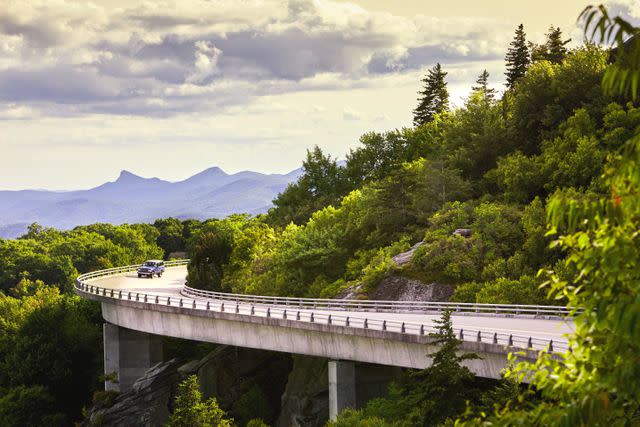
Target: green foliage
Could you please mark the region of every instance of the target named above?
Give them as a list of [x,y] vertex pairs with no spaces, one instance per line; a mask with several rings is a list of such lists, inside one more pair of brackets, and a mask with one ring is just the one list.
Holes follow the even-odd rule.
[[[521,363],[512,374],[520,378],[525,375],[531,375],[532,384],[539,390],[544,400],[514,410],[504,407],[487,418],[474,419],[466,425],[506,425],[513,424],[561,426],[586,425],[637,425],[640,421],[640,384],[632,379],[640,377],[640,361],[636,345],[640,338],[640,301],[638,297],[640,279],[636,262],[640,255],[637,232],[640,215],[640,137],[637,130],[605,168],[604,183],[608,191],[602,194],[581,194],[577,192],[556,192],[548,206],[548,220],[551,227],[550,234],[556,237],[554,244],[567,254],[559,270],[551,274],[549,284],[551,293],[558,298],[566,299],[568,307],[580,307],[583,311],[575,315],[575,332],[570,338],[571,351],[559,360],[543,354],[535,364]],[[603,17],[597,25],[604,35],[628,24],[622,25],[620,19],[610,20],[605,9],[600,7]],[[586,30],[598,12],[588,7]],[[622,89],[627,83],[624,78],[617,79]],[[632,51],[631,58],[640,53]]]
[[473,182],[478,180],[489,170],[495,166],[498,157],[509,152],[512,143],[507,140],[507,130],[501,103],[487,102],[486,95],[479,92],[474,92],[467,102],[465,108],[457,110],[442,122],[442,143],[438,152],[440,159],[447,161],[452,169],[460,171],[461,176]]
[[246,427],[269,427],[263,420],[258,418],[254,418],[254,419],[249,420],[246,425]]
[[157,245],[164,251],[164,259],[168,259],[170,254],[176,252],[185,252],[187,248],[186,245],[192,231],[193,225],[198,222],[194,220],[183,222],[175,218],[167,218],[165,219],[157,219],[153,225],[158,231],[158,236],[156,240]]
[[29,229],[28,233],[16,240],[0,240],[0,289],[6,290],[18,284],[22,278],[41,280],[47,284],[59,286],[63,290],[69,291],[76,277],[81,273],[123,265],[139,263],[147,259],[162,258],[162,251],[155,243],[158,233],[151,225],[126,225],[115,226],[108,224],[96,224],[88,226],[81,226],[69,231],[59,231],[34,224]]
[[524,76],[530,63],[530,57],[523,25],[521,23],[516,29],[513,41],[511,43],[505,58],[507,71],[505,74],[507,78],[507,85],[508,89],[513,89],[518,81]]
[[422,80],[424,87],[419,93],[420,97],[418,101],[418,105],[413,112],[414,116],[414,126],[420,126],[433,121],[437,115],[441,114],[448,110],[449,106],[449,94],[447,88],[447,84],[445,80],[447,73],[443,71],[439,62],[432,69],[428,70],[427,74]]
[[221,221],[215,221],[205,225],[199,234],[196,242],[191,252],[191,261],[188,268],[188,273],[187,280],[190,286],[209,290],[222,291],[230,291],[222,287],[222,282],[224,274],[223,268],[229,262],[233,248],[233,240],[234,236],[233,229],[227,227],[228,223]]
[[549,302],[545,297],[545,293],[540,290],[541,281],[528,276],[522,276],[517,279],[509,279],[501,277],[492,282],[482,283],[470,282],[457,287],[451,300],[462,302],[497,304],[544,304]]
[[233,412],[236,416],[239,424],[249,426],[253,418],[270,420],[274,417],[273,410],[270,405],[267,397],[262,389],[256,384],[255,384],[243,394],[240,397],[233,405]]
[[468,401],[477,400],[480,394],[474,383],[474,376],[467,368],[461,365],[462,361],[477,358],[475,354],[467,353],[459,354],[460,341],[456,337],[452,327],[450,312],[444,312],[441,319],[436,320],[437,332],[430,334],[434,344],[438,346],[438,351],[428,356],[434,360],[431,366],[421,371],[413,372],[399,384],[394,384],[389,388],[389,397],[375,399],[369,402],[365,408],[359,411],[347,410],[340,414],[336,422],[328,426],[356,426],[360,425],[381,426],[438,426],[448,418],[464,413]]
[[203,402],[197,377],[198,376],[192,375],[180,383],[176,397],[173,411],[167,424],[168,427],[229,427],[233,426],[233,420],[227,418],[225,413],[219,407],[216,400],[213,397]]
[[24,279],[19,288],[21,291],[17,298],[0,294],[0,387],[44,387],[55,403],[55,409],[51,414],[62,412],[72,419],[78,419],[80,415],[80,408],[87,403],[91,390],[97,386],[101,355],[95,350],[101,348],[101,319],[98,306],[77,296],[61,295],[56,288],[48,287],[41,282],[34,283]]
[[274,225],[285,226],[291,222],[299,224],[308,220],[312,213],[326,206],[338,203],[340,199],[348,190],[349,184],[345,176],[344,169],[338,166],[336,160],[325,154],[316,145],[312,150],[308,150],[306,159],[303,163],[303,172],[297,182],[289,185],[273,202],[275,207],[269,211],[269,221]]
[[329,422],[326,427],[397,427],[404,426],[407,424],[398,420],[394,421],[390,421],[383,418],[372,416],[366,416],[365,411],[361,410],[359,411],[351,409],[347,409],[340,413],[340,414],[335,422]]
[[68,421],[63,413],[58,412],[55,399],[50,394],[45,387],[39,386],[28,387],[22,386],[18,386],[7,389],[0,389],[0,426],[5,427],[21,426],[28,427],[38,427],[46,425],[52,427],[68,425]]
[[[480,279],[485,269],[500,260],[510,259],[522,245],[525,238],[521,213],[515,207],[487,202],[479,204],[468,202],[463,204],[457,203],[452,204],[436,214],[432,220],[432,226],[426,232],[423,245],[416,250],[413,256],[413,267],[421,271],[432,280],[450,283],[461,283]],[[471,228],[472,236],[467,238],[451,233],[458,228]]]
[[615,63],[609,66],[602,80],[602,87],[605,93],[612,95],[618,95],[629,96],[634,102],[638,98],[640,83],[640,40],[638,36],[640,32],[639,28],[634,26],[620,16],[612,17],[603,4],[596,7],[589,5],[583,11],[579,19],[583,20],[585,27],[585,35],[589,35],[591,40],[595,40],[606,45],[614,43],[618,46],[615,55]]
[[562,32],[559,27],[550,26],[549,31],[546,35],[546,42],[542,45],[530,45],[531,55],[531,61],[535,62],[543,60],[558,64],[562,62],[568,53],[566,46],[572,39],[563,40]]
[[589,114],[599,114],[607,102],[598,88],[605,70],[607,58],[606,52],[590,45],[571,51],[562,63],[558,64],[542,61],[532,64],[528,69],[527,74],[519,80],[517,93],[513,98],[509,119],[511,136],[519,141],[519,149],[526,154],[538,154],[540,140],[553,138],[558,126],[569,117],[579,108],[586,108]]
[[489,73],[485,68],[476,81],[476,86],[472,86],[472,93],[477,93],[481,95],[483,101],[488,103],[493,101],[495,97],[496,91],[495,89],[489,87],[488,78],[489,80]]

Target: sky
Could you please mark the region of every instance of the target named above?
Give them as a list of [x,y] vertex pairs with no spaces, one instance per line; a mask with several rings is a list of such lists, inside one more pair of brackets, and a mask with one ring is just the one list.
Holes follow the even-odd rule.
[[[490,83],[497,89],[504,88],[504,56],[516,26],[523,22],[529,40],[541,43],[550,25],[560,26],[575,45],[584,39],[575,19],[590,1],[568,0],[505,1],[447,0],[155,0],[1,0],[0,15],[0,189],[44,188],[57,190],[87,188],[115,179],[123,168],[145,177],[180,180],[215,165],[230,173],[245,170],[282,174],[299,167],[307,149],[316,144],[336,158],[343,158],[365,132],[390,130],[410,126],[422,75],[438,61],[443,64],[454,104],[461,106],[478,74],[485,68],[491,73]],[[610,10],[635,19],[640,16],[640,0],[611,0]]]

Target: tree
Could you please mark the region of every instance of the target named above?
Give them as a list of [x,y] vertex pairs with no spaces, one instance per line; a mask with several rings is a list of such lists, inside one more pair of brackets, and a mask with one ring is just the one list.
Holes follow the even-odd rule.
[[481,94],[482,97],[485,102],[492,102],[495,97],[495,89],[489,87],[488,85],[489,73],[485,68],[476,81],[476,86],[472,86],[472,92]]
[[171,217],[164,219],[157,219],[153,225],[159,231],[159,235],[156,240],[157,244],[164,250],[164,259],[168,259],[169,254],[176,252],[180,252],[185,251],[184,226],[180,220]]
[[566,46],[572,39],[562,40],[562,32],[559,27],[553,28],[555,27],[551,26],[548,33],[546,34],[547,38],[545,45],[546,51],[545,55],[545,59],[553,63],[559,64],[563,61],[567,54],[567,50]]
[[219,408],[216,399],[213,398],[203,401],[201,392],[199,390],[199,384],[197,376],[192,375],[179,384],[173,413],[171,415],[167,427],[233,427],[233,420],[228,418],[223,410]]
[[435,116],[448,110],[449,104],[449,95],[445,78],[448,73],[443,71],[440,63],[437,63],[432,69],[428,70],[426,77],[422,79],[424,86],[423,90],[419,92],[420,97],[418,105],[414,111],[414,126],[420,126],[434,120]]
[[231,291],[228,289],[222,289],[222,282],[224,275],[224,267],[228,263],[232,253],[234,236],[232,230],[220,221],[216,221],[208,226],[208,227],[195,237],[195,241],[191,253],[191,258],[188,267],[188,274],[187,279],[190,286],[202,289],[221,291]]
[[24,387],[26,386],[19,386],[8,389],[0,389],[0,425],[5,426],[13,426],[36,427],[45,425],[51,427],[68,425],[65,414],[58,412],[60,408],[56,406],[56,402],[46,388],[42,386]]
[[516,29],[514,38],[510,45],[505,58],[507,68],[507,72],[505,74],[507,78],[507,84],[508,89],[513,89],[520,78],[521,78],[526,74],[530,61],[529,51],[526,40],[526,36],[523,24],[520,24]]
[[339,416],[335,424],[328,424],[336,427],[367,426],[375,427],[390,426],[439,426],[449,418],[463,414],[468,402],[480,403],[479,390],[474,382],[474,374],[468,369],[460,364],[466,360],[478,358],[474,353],[459,353],[460,342],[453,330],[450,311],[445,311],[440,319],[434,321],[437,331],[431,334],[432,344],[438,346],[438,351],[429,355],[433,360],[432,365],[424,370],[411,373],[399,384],[393,384],[389,389],[389,398],[371,400],[362,411],[347,410]]
[[547,34],[545,43],[541,45],[529,42],[529,46],[531,63],[545,60],[555,64],[561,64],[568,52],[566,46],[572,39],[562,40],[562,32],[559,27],[550,26]]
[[269,223],[276,225],[285,226],[291,222],[301,224],[307,221],[312,213],[329,205],[336,205],[349,190],[348,181],[344,175],[344,169],[338,165],[336,159],[324,153],[320,147],[316,146],[311,150],[307,150],[307,155],[302,167],[304,171],[296,183],[291,184],[273,200],[275,207],[269,211]]

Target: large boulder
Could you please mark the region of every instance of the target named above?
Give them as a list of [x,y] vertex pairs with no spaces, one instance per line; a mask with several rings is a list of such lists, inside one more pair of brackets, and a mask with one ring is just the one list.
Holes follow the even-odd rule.
[[[167,362],[159,363],[147,371],[144,376],[138,379],[133,385],[131,390],[113,397],[112,405],[95,404],[88,416],[88,420],[84,425],[95,426],[120,426],[125,427],[132,426],[155,427],[164,425],[168,419],[170,402],[180,377],[177,370],[179,363],[174,359]],[[103,396],[108,396],[108,392],[103,392]]]

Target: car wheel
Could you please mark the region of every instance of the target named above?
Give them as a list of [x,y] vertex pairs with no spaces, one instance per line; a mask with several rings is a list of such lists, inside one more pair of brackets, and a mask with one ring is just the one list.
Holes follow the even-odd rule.
[[143,276],[140,274],[138,274],[138,278],[141,278]]

